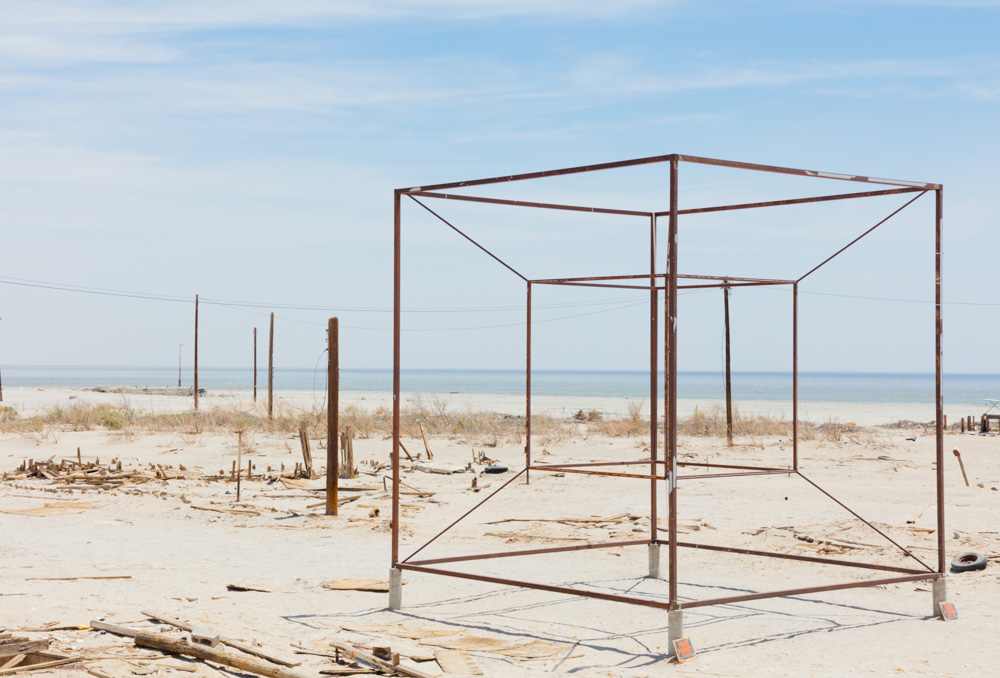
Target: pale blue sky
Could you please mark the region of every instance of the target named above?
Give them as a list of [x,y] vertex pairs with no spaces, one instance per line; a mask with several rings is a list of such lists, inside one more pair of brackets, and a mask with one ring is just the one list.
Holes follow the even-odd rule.
[[[278,309],[276,361],[283,367],[312,367],[324,345],[326,316],[341,316],[344,367],[388,367],[391,363],[391,189],[675,152],[945,184],[945,300],[998,305],[1000,241],[996,162],[1000,147],[1000,2],[669,2],[509,1],[59,2],[5,0],[0,6],[0,277],[152,294],[339,308],[337,312]],[[932,203],[925,195],[875,238],[803,287],[802,370],[931,371],[933,307],[926,303],[850,299],[832,294],[929,301],[932,297]],[[192,305],[77,294],[0,283],[0,363],[171,365],[181,341],[191,347]],[[839,204],[682,221],[681,272],[780,276],[800,274],[907,200],[898,196],[860,205]],[[626,220],[447,204],[431,205],[535,276],[643,272],[643,228]],[[536,296],[538,368],[643,369],[647,363],[644,294],[558,289]],[[510,308],[523,304],[524,286],[410,205],[406,207],[406,304],[413,309]],[[517,368],[524,360],[521,310],[408,314],[403,357],[411,367]],[[478,193],[642,209],[667,207],[666,168],[486,189]],[[790,300],[786,292],[759,289],[733,295],[736,370],[787,370]],[[681,207],[839,192],[852,185],[683,167]],[[955,305],[946,308],[946,371],[1000,373],[996,362],[997,306]],[[248,365],[252,327],[266,328],[266,310],[202,306],[202,365]],[[721,296],[715,292],[683,299],[681,369],[719,369]]]

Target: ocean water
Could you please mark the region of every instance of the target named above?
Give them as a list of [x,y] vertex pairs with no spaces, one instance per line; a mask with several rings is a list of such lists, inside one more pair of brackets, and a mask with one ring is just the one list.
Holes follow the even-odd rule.
[[[822,373],[799,373],[799,398],[806,402],[893,402],[934,403],[934,378],[932,374]],[[39,387],[146,386],[177,386],[177,368],[159,367],[25,366],[2,366],[2,385],[10,387]],[[532,373],[532,393],[538,395],[649,397],[649,374],[642,372],[606,371],[539,371]],[[403,391],[461,393],[520,394],[524,392],[524,373],[519,371],[405,370],[401,374]],[[733,376],[733,397],[737,400],[791,400],[791,373],[765,373],[735,372]],[[944,380],[945,401],[956,403],[979,403],[988,398],[1000,399],[1000,375],[948,374]],[[701,372],[678,372],[678,398],[723,399],[725,394],[723,373]],[[198,385],[206,389],[233,390],[253,389],[253,370],[228,368],[200,368]],[[380,369],[343,369],[341,373],[341,389],[349,391],[391,391],[392,371]],[[324,366],[320,369],[275,369],[275,388],[281,390],[325,391],[326,372]],[[259,389],[267,389],[266,369],[260,369],[257,378]],[[193,376],[189,368],[182,372],[182,385],[191,387]],[[663,393],[661,375],[657,393]]]

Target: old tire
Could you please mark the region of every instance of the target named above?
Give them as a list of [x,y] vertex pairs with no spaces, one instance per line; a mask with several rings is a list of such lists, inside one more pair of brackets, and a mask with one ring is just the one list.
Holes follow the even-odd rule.
[[484,469],[484,472],[490,474],[500,474],[508,472],[508,466],[498,465],[489,466]]
[[987,565],[987,559],[985,555],[977,552],[966,552],[954,558],[951,564],[951,572],[955,573],[980,570],[985,569]]

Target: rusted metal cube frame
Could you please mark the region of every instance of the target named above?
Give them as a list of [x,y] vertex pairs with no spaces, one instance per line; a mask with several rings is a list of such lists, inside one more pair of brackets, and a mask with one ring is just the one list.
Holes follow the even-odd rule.
[[[678,154],[461,182],[397,189],[394,193],[394,275],[392,501],[392,568],[672,610],[914,581],[941,579],[946,573],[943,455],[942,334],[942,256],[943,188],[940,184],[883,179],[722,160]],[[807,277],[928,192],[935,193],[935,424],[936,446],[937,564],[932,568],[801,473],[798,455],[798,285]],[[405,559],[400,559],[400,457],[401,233],[402,225],[401,200],[407,196],[526,283],[526,440],[524,468]],[[649,460],[555,465],[532,464],[531,455],[531,294],[533,285],[561,285],[648,290],[651,296],[650,345],[651,454]],[[791,468],[695,464],[677,461],[676,301],[678,288],[791,285],[793,301],[793,443]],[[766,475],[798,475],[921,564],[922,570],[792,554],[763,552],[724,546],[679,542],[677,528],[677,483],[682,479]],[[650,480],[651,528],[647,539],[418,560],[413,557],[521,476],[530,483],[530,470],[606,475]],[[916,196],[796,280],[753,279],[732,277],[680,275],[677,271],[678,218],[684,215],[852,199],[910,193]],[[500,205],[618,215],[650,220],[650,273],[579,278],[529,279],[428,207],[418,197]],[[669,596],[667,601],[443,569],[434,565],[508,557],[557,553],[648,544],[667,546]],[[700,549],[894,572],[898,576],[681,602],[677,592],[677,547]],[[440,192],[446,190],[606,170],[658,163],[670,163],[669,210],[653,212],[500,199]],[[678,169],[683,162],[745,170],[888,186],[893,188],[786,200],[726,205],[681,210],[678,205]],[[664,291],[664,409],[665,460],[657,460],[657,424],[658,312],[660,291]],[[668,218],[667,271],[658,273],[656,257],[657,218]],[[665,483],[668,509],[667,539],[660,539],[657,515],[657,483]],[[595,467],[640,465],[649,464],[649,473],[639,474],[599,470]],[[716,467],[725,470],[691,476],[678,476],[678,466]]]

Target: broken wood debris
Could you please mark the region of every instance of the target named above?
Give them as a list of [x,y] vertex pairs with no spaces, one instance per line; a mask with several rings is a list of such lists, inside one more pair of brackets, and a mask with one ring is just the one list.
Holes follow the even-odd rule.
[[[247,653],[286,667],[293,667],[297,666],[302,662],[295,662],[290,660],[265,651],[261,647],[256,647],[238,640],[224,636],[220,636],[219,640],[223,644],[240,650]],[[141,612],[148,617],[157,621],[171,625],[188,632],[192,631],[193,626],[180,620],[162,614],[146,611]]]
[[430,675],[419,670],[381,659],[373,654],[367,653],[340,641],[330,641],[330,645],[336,649],[336,654],[346,659],[361,662],[391,675],[401,675],[413,678],[431,678]]

